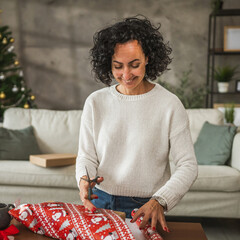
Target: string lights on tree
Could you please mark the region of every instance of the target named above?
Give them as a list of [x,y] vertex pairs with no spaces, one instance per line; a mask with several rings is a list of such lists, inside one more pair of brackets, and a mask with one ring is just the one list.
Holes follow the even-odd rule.
[[3,118],[3,114],[6,109],[12,107],[36,108],[35,100],[35,96],[31,94],[31,90],[27,87],[24,79],[23,72],[20,66],[20,62],[17,58],[16,54],[14,52],[14,48],[13,44],[15,40],[11,35],[13,34],[9,30],[9,26],[0,26],[0,119]]

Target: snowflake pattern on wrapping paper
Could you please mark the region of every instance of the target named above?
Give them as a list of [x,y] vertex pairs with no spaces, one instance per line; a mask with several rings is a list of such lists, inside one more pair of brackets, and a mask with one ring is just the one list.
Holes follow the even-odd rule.
[[31,204],[23,204],[9,211],[10,214],[17,220],[34,232],[39,234],[43,234],[49,237],[66,240],[131,240],[135,239],[127,225],[118,215],[111,210],[97,209],[95,214],[85,210],[84,206],[75,204],[58,202],[43,202],[45,203]]

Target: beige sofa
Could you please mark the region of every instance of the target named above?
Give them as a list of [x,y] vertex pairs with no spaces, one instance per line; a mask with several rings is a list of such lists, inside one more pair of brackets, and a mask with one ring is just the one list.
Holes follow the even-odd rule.
[[[237,133],[234,139],[232,150],[232,157],[228,166],[199,166],[199,171],[198,178],[189,191],[175,208],[170,211],[167,215],[182,216],[219,217],[240,218],[240,133]],[[28,161],[24,161],[18,160],[14,161],[7,160],[0,160],[0,202],[12,203],[18,200],[22,203],[34,203],[52,200],[76,203],[80,203],[77,186],[75,178],[75,165],[63,167],[49,168],[43,168],[32,164]],[[38,109],[31,110],[16,108],[6,110],[4,117],[3,127],[11,129],[20,129],[32,125],[40,148],[43,153],[77,153],[79,129],[82,111],[58,111]],[[187,110],[190,121],[190,127],[193,141],[195,142],[202,126],[205,121],[215,124],[223,124],[223,116],[220,111],[213,109],[198,109],[196,110]],[[174,165],[170,167],[174,172]]]

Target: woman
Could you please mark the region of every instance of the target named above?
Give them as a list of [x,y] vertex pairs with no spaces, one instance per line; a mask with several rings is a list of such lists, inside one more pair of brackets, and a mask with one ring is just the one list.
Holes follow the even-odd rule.
[[[98,208],[102,208],[125,211],[128,218],[133,208],[139,208],[131,222],[135,222],[139,216],[144,216],[140,229],[151,219],[151,226],[154,231],[158,220],[165,231],[169,232],[164,215],[164,211],[168,211],[174,207],[189,189],[197,176],[197,165],[189,129],[188,119],[185,109],[177,97],[156,83],[150,81],[155,79],[166,70],[171,60],[169,56],[171,52],[171,48],[163,42],[163,38],[157,28],[153,26],[149,20],[135,17],[126,19],[96,33],[94,37],[94,46],[91,50],[92,63],[96,78],[108,86],[91,94],[86,100],[81,121],[79,145],[79,150],[76,167],[76,177],[80,191],[80,197],[87,210],[94,211]],[[99,185],[94,188],[94,192],[91,196],[92,202],[88,198],[88,182],[83,180],[87,178],[86,167],[91,178],[99,175],[98,181]],[[169,162],[169,154],[176,166],[176,172],[171,176]],[[116,80],[118,84],[110,86],[112,80]]]

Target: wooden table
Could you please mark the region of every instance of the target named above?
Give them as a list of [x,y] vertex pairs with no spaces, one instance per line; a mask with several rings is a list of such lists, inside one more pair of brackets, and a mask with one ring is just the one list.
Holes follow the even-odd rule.
[[169,233],[167,233],[162,230],[162,229],[159,231],[164,240],[207,240],[207,238],[202,227],[200,223],[179,222],[167,222],[168,228],[172,231]]
[[[166,233],[161,230],[160,234],[164,239],[165,240],[207,240],[206,236],[200,223],[196,223],[176,222],[167,222],[169,229],[171,229],[171,233]],[[23,225],[15,220],[11,222],[19,229],[20,233],[14,236],[16,240],[42,240],[53,239],[51,238],[36,234],[32,232]]]

